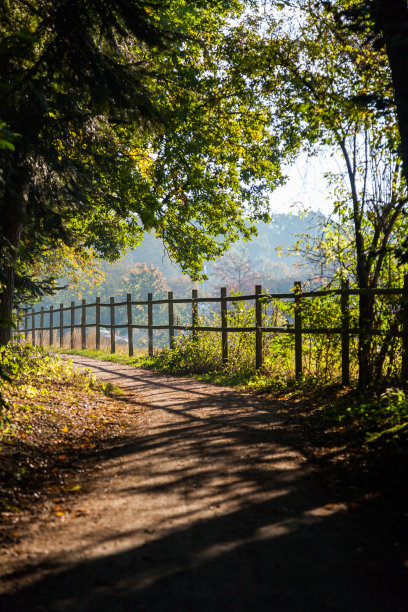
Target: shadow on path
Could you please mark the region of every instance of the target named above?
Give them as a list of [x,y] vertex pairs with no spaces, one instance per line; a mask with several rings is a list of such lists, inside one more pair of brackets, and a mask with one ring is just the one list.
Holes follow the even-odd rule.
[[21,588],[0,598],[0,609],[5,612],[39,611],[100,612],[156,611],[313,612],[386,612],[406,610],[403,577],[386,569],[370,553],[370,540],[373,536],[358,516],[348,513],[343,505],[334,503],[305,459],[294,449],[292,435],[267,404],[253,397],[193,381],[126,368],[92,362],[93,369],[108,379],[122,379],[122,385],[136,393],[126,400],[143,414],[144,423],[126,443],[119,444],[103,457],[104,466],[94,485],[93,495],[103,497],[103,512],[95,515],[93,521],[79,523],[74,541],[58,544],[45,561],[31,563],[21,571]]

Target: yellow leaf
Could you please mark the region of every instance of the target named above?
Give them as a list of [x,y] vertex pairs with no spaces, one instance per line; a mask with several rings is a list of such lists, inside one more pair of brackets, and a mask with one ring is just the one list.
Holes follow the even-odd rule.
[[70,488],[66,489],[65,490],[69,492],[74,492],[79,491],[82,487],[82,486],[77,484]]
[[62,427],[62,432],[68,432],[68,428],[66,425],[63,429]]
[[55,513],[57,517],[58,516],[60,517],[64,516],[65,513],[61,511],[59,511]]

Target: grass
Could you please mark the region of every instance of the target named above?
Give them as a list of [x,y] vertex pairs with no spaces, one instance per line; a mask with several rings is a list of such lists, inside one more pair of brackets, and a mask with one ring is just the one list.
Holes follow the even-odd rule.
[[141,367],[141,365],[147,358],[144,353],[137,354],[131,357],[123,353],[119,353],[111,354],[110,351],[105,350],[87,349],[70,349],[64,348],[48,347],[47,350],[52,353],[59,354],[59,353],[64,354],[78,355],[92,358],[105,361]]
[[130,357],[123,354],[112,354],[108,351],[92,349],[62,349],[53,347],[48,350],[53,353],[59,353],[84,356],[104,361],[116,363],[153,370],[162,371],[175,374],[186,374],[195,378],[218,385],[236,387],[254,392],[276,392],[300,387],[294,380],[288,381],[281,379],[272,379],[267,373],[247,372],[236,372],[225,370],[220,370],[209,372],[196,373],[183,371],[179,372],[175,371],[170,367],[163,367],[159,361],[160,353],[152,357],[147,356],[143,353]]

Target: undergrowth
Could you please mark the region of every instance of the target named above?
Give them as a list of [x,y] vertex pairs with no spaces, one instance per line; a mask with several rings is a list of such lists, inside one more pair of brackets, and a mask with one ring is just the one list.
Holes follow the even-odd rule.
[[0,347],[0,362],[1,366],[0,389],[0,436],[10,435],[21,420],[29,420],[29,415],[38,411],[44,410],[44,398],[49,395],[48,385],[55,383],[68,384],[70,387],[80,389],[86,392],[98,391],[108,395],[116,395],[120,391],[110,384],[102,383],[88,371],[84,370],[80,371],[69,362],[63,361],[55,355],[48,353],[44,349],[27,344],[23,346],[19,345],[9,345]]
[[362,445],[369,449],[384,445],[402,448],[408,446],[408,393],[399,387],[377,387],[363,393],[351,388],[347,393],[339,394],[331,403],[324,401],[325,417],[336,423],[341,427],[353,430],[359,435]]

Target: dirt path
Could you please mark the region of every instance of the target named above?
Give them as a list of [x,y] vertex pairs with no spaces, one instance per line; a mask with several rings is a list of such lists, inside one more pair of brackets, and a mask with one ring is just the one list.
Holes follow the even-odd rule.
[[39,524],[30,537],[9,553],[17,559],[15,571],[3,581],[5,594],[0,600],[1,612],[46,611],[150,611],[192,611],[367,612],[406,610],[400,579],[383,570],[369,551],[373,536],[362,519],[334,501],[307,460],[296,449],[296,436],[276,413],[273,404],[245,394],[184,378],[173,377],[75,356],[72,361],[82,367],[90,367],[100,377],[126,389],[129,408],[138,415],[126,441],[101,454],[99,468],[80,499],[87,514]]

